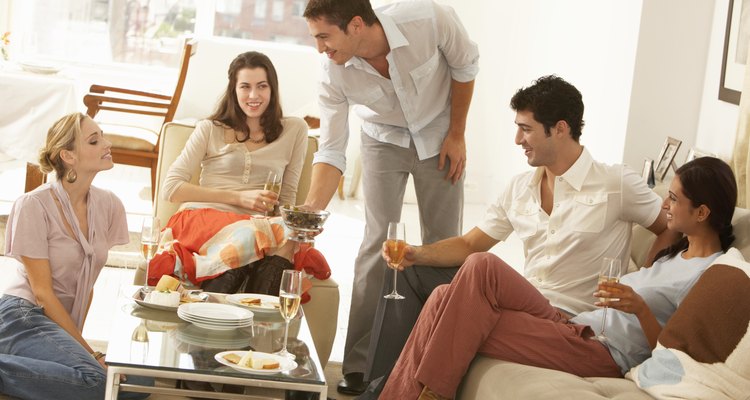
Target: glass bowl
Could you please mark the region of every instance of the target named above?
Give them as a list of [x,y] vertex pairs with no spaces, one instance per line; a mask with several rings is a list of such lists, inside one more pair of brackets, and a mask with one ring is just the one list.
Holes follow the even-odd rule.
[[314,236],[321,232],[323,225],[330,214],[328,211],[322,210],[313,211],[311,210],[304,210],[295,206],[284,205],[280,207],[281,215],[286,226],[290,228],[294,232],[287,239],[303,242],[314,242]]

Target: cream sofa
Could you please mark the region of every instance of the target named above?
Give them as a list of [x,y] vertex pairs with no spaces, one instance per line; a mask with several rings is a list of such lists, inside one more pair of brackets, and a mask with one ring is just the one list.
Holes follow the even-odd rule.
[[[458,399],[572,399],[580,400],[597,399],[620,399],[624,400],[651,399],[649,395],[642,391],[631,380],[612,378],[582,378],[568,373],[496,360],[477,355],[464,379],[457,395]],[[738,248],[746,259],[750,259],[750,210],[737,208],[733,220],[734,232],[736,239],[732,246]],[[634,226],[631,254],[631,269],[634,270],[636,265],[642,265],[655,236],[643,227]],[[657,188],[657,193],[663,192],[665,187]]]
[[[311,298],[303,307],[317,353],[324,368],[327,363],[332,348],[337,326],[339,299],[339,293],[338,284],[330,277],[326,280],[312,279],[313,286],[309,291]],[[181,152],[189,136],[194,129],[194,125],[176,122],[171,122],[164,125],[161,132],[160,146],[156,179],[157,187],[154,202],[154,214],[165,223],[177,211],[179,204],[166,201],[160,199],[160,184],[166,176],[169,167]],[[298,187],[297,203],[302,203],[305,199],[310,186],[312,157],[317,148],[317,138],[309,136],[307,156]],[[137,272],[134,280],[134,284],[143,284],[145,277],[143,264]],[[199,169],[193,173],[193,183],[197,184],[200,173]]]

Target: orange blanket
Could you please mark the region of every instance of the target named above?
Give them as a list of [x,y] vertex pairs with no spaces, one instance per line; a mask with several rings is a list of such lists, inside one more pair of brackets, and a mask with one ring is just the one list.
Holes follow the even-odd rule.
[[[172,216],[164,229],[158,252],[149,264],[148,285],[155,285],[163,274],[172,275],[185,284],[198,285],[203,281],[217,276],[231,269],[244,266],[271,254],[286,243],[287,230],[280,217],[269,217],[244,215],[207,208],[182,210]],[[330,275],[330,267],[321,253],[307,244],[301,244],[294,257],[295,269],[302,270],[318,279],[327,279]]]

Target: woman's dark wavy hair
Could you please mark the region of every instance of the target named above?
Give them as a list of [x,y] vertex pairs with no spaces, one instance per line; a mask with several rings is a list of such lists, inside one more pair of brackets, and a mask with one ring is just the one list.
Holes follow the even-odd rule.
[[264,133],[266,142],[271,143],[281,135],[283,128],[281,121],[283,114],[279,97],[279,87],[277,73],[270,59],[264,54],[253,51],[239,54],[231,63],[228,70],[228,82],[227,87],[215,111],[208,119],[214,122],[214,124],[227,126],[234,129],[237,142],[246,142],[250,136],[250,131],[246,121],[246,115],[242,110],[237,99],[236,89],[238,72],[243,69],[248,68],[252,69],[261,68],[266,71],[267,79],[271,89],[270,103],[260,119],[260,123]]
[[350,21],[356,16],[360,16],[367,26],[371,26],[377,22],[377,18],[371,5],[369,0],[310,0],[307,4],[304,12],[303,17],[309,20],[317,20],[322,18],[331,25],[335,25],[345,33],[347,33],[347,28]]
[[[710,226],[718,234],[723,252],[727,251],[734,240],[733,228],[731,223],[737,200],[738,191],[735,177],[730,167],[722,160],[712,157],[701,157],[688,162],[676,170],[675,177],[680,179],[684,195],[689,199],[695,208],[705,204],[710,210],[708,221]],[[688,248],[687,236],[683,236],[682,238],[670,246],[662,250],[656,255],[656,259],[666,256],[671,258]]]
[[584,107],[580,91],[571,84],[556,75],[549,75],[538,78],[531,86],[518,90],[511,99],[510,106],[515,111],[529,111],[533,113],[534,119],[543,125],[546,135],[550,136],[550,128],[563,119],[570,127],[570,135],[577,143],[584,127],[583,115]]

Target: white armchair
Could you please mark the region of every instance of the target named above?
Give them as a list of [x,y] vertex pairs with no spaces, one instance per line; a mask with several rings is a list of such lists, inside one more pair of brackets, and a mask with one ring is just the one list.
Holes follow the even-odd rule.
[[[312,279],[313,285],[309,292],[311,299],[308,303],[302,305],[321,364],[325,367],[331,352],[336,331],[338,314],[339,296],[338,284],[331,278],[324,280]],[[193,130],[194,125],[172,122],[164,125],[161,134],[161,144],[156,175],[156,195],[154,199],[154,215],[158,217],[165,223],[177,210],[180,204],[166,201],[160,199],[161,182],[166,177],[169,167],[179,155]],[[313,154],[317,151],[318,143],[316,137],[309,137],[307,155],[298,187],[297,202],[301,204],[305,200],[310,184],[312,161]],[[135,273],[134,284],[142,284],[145,280],[144,265]],[[200,171],[193,171],[193,179],[196,184],[200,175]]]

